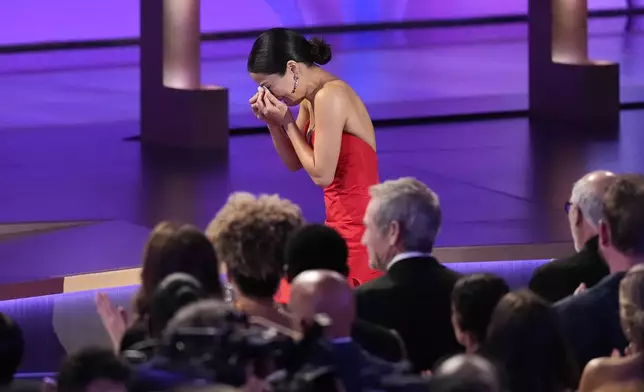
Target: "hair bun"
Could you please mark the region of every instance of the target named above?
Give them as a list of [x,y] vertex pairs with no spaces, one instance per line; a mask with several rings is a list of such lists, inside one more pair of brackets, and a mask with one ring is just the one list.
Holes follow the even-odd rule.
[[311,53],[313,62],[317,64],[322,65],[326,64],[330,61],[332,57],[331,46],[322,39],[320,38],[313,38],[308,42],[312,45]]

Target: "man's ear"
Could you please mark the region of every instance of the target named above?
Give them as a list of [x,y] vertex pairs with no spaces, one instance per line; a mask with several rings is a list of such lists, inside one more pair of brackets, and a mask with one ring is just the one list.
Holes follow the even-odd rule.
[[400,223],[397,221],[392,221],[389,225],[387,229],[387,238],[390,246],[395,246],[398,241],[400,237]]
[[583,222],[584,218],[584,216],[582,212],[578,206],[574,205],[573,204],[571,213],[573,214],[574,222],[574,223],[576,227],[580,226]]
[[610,227],[608,225],[606,221],[602,219],[599,223],[598,233],[599,235],[599,244],[603,247],[607,247],[610,245],[611,241]]
[[473,333],[467,331],[463,331],[463,336],[464,342],[466,347],[474,347],[478,345],[478,341]]

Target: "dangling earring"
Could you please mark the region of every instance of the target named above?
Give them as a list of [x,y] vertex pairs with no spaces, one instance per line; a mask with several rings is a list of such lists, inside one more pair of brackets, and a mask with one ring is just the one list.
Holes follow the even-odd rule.
[[294,85],[291,93],[294,94],[299,84],[299,77],[296,75],[294,75]]

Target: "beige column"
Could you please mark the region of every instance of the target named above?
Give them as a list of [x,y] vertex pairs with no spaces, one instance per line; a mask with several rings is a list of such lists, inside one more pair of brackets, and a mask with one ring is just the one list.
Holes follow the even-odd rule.
[[200,0],[140,0],[140,69],[141,139],[142,143],[187,149],[214,150],[227,155],[229,130],[228,117],[228,90],[222,87],[201,85],[200,5]]

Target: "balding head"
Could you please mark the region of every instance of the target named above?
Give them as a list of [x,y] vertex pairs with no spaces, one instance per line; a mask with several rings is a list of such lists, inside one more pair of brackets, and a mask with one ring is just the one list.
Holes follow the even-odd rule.
[[494,392],[501,391],[501,383],[499,378],[498,371],[491,362],[481,356],[470,354],[464,354],[452,357],[443,362],[437,369],[434,375],[437,379],[450,380],[459,380],[460,383],[471,386],[471,390],[487,392]]
[[311,323],[315,314],[327,314],[333,323],[327,330],[327,337],[332,338],[346,337],[350,336],[351,328],[355,318],[355,309],[354,294],[347,282],[345,277],[333,271],[319,270],[308,270],[299,274],[292,282],[289,309],[293,314],[297,329],[301,327],[302,323],[307,324]]
[[607,190],[614,182],[616,178],[615,174],[611,172],[602,170],[588,173],[576,182],[573,187],[570,202],[571,206],[569,214],[569,222],[576,249],[579,251],[590,238],[596,236],[598,232],[599,222],[602,218],[602,207],[603,197]]

